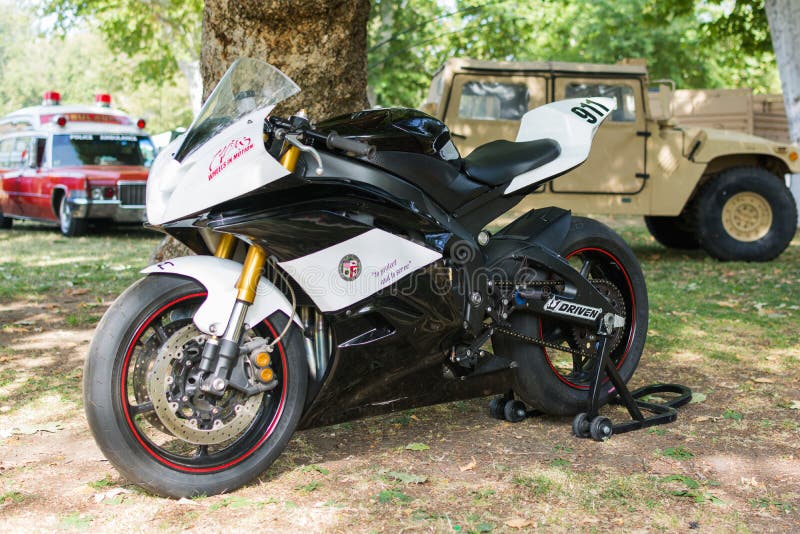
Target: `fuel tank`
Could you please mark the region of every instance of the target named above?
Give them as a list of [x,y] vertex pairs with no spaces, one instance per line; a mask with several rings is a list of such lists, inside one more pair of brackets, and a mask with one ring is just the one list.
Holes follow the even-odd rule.
[[450,131],[444,123],[420,111],[407,108],[385,108],[362,111],[336,117],[319,123],[315,128],[323,133],[335,132],[342,136],[367,142],[377,148],[375,156],[364,161],[404,179],[418,187],[448,211],[452,211],[486,191],[488,187],[473,181],[462,172],[462,159],[451,139]]

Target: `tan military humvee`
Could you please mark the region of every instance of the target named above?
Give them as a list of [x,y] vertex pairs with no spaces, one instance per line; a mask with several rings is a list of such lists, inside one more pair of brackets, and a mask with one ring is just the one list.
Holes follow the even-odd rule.
[[445,122],[463,156],[481,144],[497,139],[515,140],[521,117],[526,111],[551,101],[577,97],[603,96],[617,98],[617,109],[597,133],[589,160],[576,170],[543,186],[524,201],[529,208],[554,204],[577,212],[644,215],[649,230],[657,240],[668,247],[693,248],[701,246],[715,257],[724,260],[767,261],[777,256],[788,246],[797,228],[797,206],[788,186],[788,174],[800,172],[797,146],[734,131],[694,126],[681,127],[672,117],[672,92],[670,86],[661,82],[651,89],[646,66],[629,64],[607,65],[549,62],[496,62],[452,58],[435,75],[424,109]]

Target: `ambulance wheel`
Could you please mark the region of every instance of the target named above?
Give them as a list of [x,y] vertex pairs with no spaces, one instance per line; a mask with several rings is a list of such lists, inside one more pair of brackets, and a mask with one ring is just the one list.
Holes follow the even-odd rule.
[[517,423],[525,419],[527,411],[524,404],[520,401],[516,400],[508,400],[505,404],[503,409],[505,418],[508,422]]
[[88,227],[88,220],[84,218],[80,218],[74,217],[66,195],[66,194],[61,197],[59,205],[59,225],[61,233],[65,236],[70,237],[77,237],[86,234]]
[[2,211],[0,211],[0,229],[8,229],[12,228],[13,220],[13,219],[3,216]]

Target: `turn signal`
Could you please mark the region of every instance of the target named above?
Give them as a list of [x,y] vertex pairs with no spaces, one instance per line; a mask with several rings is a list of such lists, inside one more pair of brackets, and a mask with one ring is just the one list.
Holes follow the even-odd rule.
[[788,158],[793,162],[798,160],[798,153],[799,152],[793,151],[789,153]]
[[265,383],[267,383],[273,380],[274,376],[274,372],[269,368],[265,368],[260,371],[259,376],[261,381]]
[[255,362],[258,367],[267,367],[270,363],[271,360],[269,354],[265,352],[260,352],[262,353],[257,354],[255,358]]

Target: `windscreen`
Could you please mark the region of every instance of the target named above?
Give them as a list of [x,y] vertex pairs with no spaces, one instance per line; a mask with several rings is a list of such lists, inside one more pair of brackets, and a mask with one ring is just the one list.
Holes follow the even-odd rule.
[[53,136],[52,167],[95,165],[96,166],[142,166],[147,163],[142,151],[141,142],[149,142],[146,137],[142,136],[118,134],[61,134]]
[[181,161],[227,127],[246,115],[258,110],[265,110],[265,114],[278,103],[298,93],[300,89],[293,81],[276,68],[262,61],[249,58],[240,58],[233,63],[216,87],[185,135],[184,141],[174,156],[176,160]]

